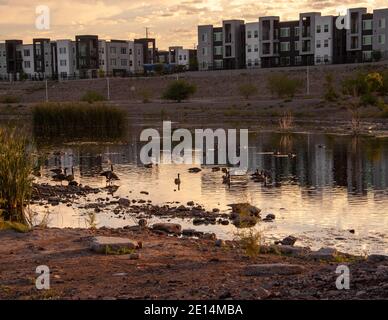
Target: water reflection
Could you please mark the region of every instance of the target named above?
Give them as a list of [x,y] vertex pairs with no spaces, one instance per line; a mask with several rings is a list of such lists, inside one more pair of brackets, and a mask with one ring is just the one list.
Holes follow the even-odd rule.
[[[140,163],[139,155],[142,144],[138,142],[140,127],[136,131],[132,128],[125,143],[109,144],[71,144],[59,145],[54,148],[41,146],[39,150],[41,154],[48,154],[43,170],[42,182],[50,182],[49,168],[75,168],[77,180],[85,185],[96,186],[105,186],[105,180],[99,174],[113,163],[120,178],[119,187],[115,195],[139,199],[145,196],[139,193],[145,190],[151,193],[145,198],[159,204],[174,201],[185,203],[192,200],[203,205],[210,210],[216,207],[226,211],[228,203],[239,202],[250,202],[263,209],[264,213],[275,213],[277,218],[275,223],[265,225],[267,237],[279,237],[294,234],[301,238],[301,244],[315,246],[334,245],[341,249],[360,253],[364,250],[387,253],[388,205],[388,140],[384,139],[315,134],[282,134],[266,132],[249,135],[249,165],[251,172],[257,168],[267,170],[277,185],[272,187],[266,187],[245,177],[233,178],[230,188],[222,184],[222,172],[212,172],[211,167],[203,166],[203,171],[197,174],[188,174],[189,165],[162,165],[147,169]],[[61,218],[55,219],[52,224],[60,226],[79,226],[79,210],[59,207],[54,212],[61,214]],[[117,226],[128,225],[128,221],[119,220],[104,213],[99,216],[100,225]],[[234,230],[230,227],[219,227],[203,226],[202,229],[216,230],[221,236],[230,237]],[[173,181],[180,172],[182,184],[179,191]],[[334,242],[335,236],[348,237],[346,241]],[[356,229],[356,236],[346,233],[348,229]]]

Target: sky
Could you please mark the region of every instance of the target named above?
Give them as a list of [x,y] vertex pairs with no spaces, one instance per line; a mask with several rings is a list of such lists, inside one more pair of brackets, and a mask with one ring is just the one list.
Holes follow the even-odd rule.
[[[353,0],[220,0],[102,0],[67,0],[63,1],[53,0],[0,0],[0,41],[7,39],[20,39],[27,43],[31,43],[33,38],[72,39],[78,34],[96,34],[103,39],[112,39],[133,40],[134,38],[145,37],[146,28],[149,28],[149,37],[156,37],[158,49],[166,49],[170,46],[180,45],[189,48],[193,48],[197,41],[197,25],[204,24],[220,25],[221,21],[227,19],[242,19],[248,22],[257,21],[259,16],[277,15],[283,20],[296,20],[300,12],[320,11],[324,14],[336,14],[339,6],[354,7],[366,7],[370,11],[374,8],[388,8],[388,0],[367,0],[363,1]],[[46,30],[38,30],[34,24],[38,16],[35,9],[41,5],[45,5],[50,11],[50,28]]]

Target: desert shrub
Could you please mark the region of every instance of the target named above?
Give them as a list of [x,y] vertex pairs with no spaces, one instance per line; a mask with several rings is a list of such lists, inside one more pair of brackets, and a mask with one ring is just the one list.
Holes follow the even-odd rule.
[[20,102],[20,98],[16,96],[7,94],[8,95],[1,95],[0,98],[0,103],[8,104],[9,103],[18,103]]
[[380,73],[376,72],[373,72],[366,75],[365,80],[368,87],[368,91],[371,92],[379,92],[383,86],[383,77]]
[[101,104],[75,103],[46,103],[34,107],[32,112],[33,116],[33,124],[34,134],[38,137],[42,137],[51,138],[63,136],[67,137],[84,138],[121,138],[125,131],[125,122],[126,112],[118,108]]
[[261,246],[262,246],[263,239],[261,232],[252,230],[251,228],[249,231],[240,231],[237,235],[237,239],[242,249],[245,251],[246,255],[252,258],[256,257],[259,255]]
[[33,166],[33,162],[30,154],[27,150],[27,138],[16,129],[4,128],[0,128],[0,217],[3,222],[14,222],[26,225],[27,221],[25,214],[25,207],[28,203],[31,195],[32,185],[31,175]]
[[272,95],[276,95],[280,98],[284,98],[286,97],[293,98],[302,85],[302,81],[298,79],[293,79],[284,74],[275,74],[268,77],[267,84],[268,88]]
[[378,105],[379,101],[379,99],[377,96],[370,92],[368,92],[364,94],[360,97],[360,104],[364,106],[370,105],[374,106]]
[[187,82],[183,80],[177,80],[170,83],[164,92],[162,96],[163,99],[169,100],[173,100],[179,102],[180,102],[187,99],[196,92],[196,86]]
[[81,101],[87,102],[90,103],[102,101],[104,101],[106,100],[104,96],[97,92],[93,91],[88,91],[82,96]]
[[256,86],[254,84],[248,83],[244,83],[246,84],[241,84],[238,89],[241,96],[248,100],[250,97],[256,94],[257,94],[258,90]]
[[331,73],[327,73],[325,76],[324,93],[324,97],[326,101],[332,102],[337,100],[338,99],[338,95],[334,87],[334,81],[333,76]]
[[368,92],[368,85],[366,81],[366,74],[362,73],[358,73],[355,77],[347,77],[346,79],[342,81],[342,90],[343,94],[347,95],[356,96],[360,96]]

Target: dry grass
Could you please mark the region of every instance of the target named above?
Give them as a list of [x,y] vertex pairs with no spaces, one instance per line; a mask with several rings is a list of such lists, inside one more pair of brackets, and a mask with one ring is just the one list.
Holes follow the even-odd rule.
[[284,113],[279,121],[279,124],[280,130],[284,131],[288,131],[292,129],[294,124],[294,118],[291,112],[290,111]]

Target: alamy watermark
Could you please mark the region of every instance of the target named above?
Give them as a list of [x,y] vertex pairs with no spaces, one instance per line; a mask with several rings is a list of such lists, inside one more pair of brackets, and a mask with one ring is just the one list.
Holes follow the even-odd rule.
[[44,265],[37,266],[36,271],[36,272],[39,276],[37,278],[35,282],[35,285],[38,290],[49,290],[50,288],[50,270],[48,266]]
[[36,29],[41,30],[49,30],[50,28],[50,9],[48,6],[44,5],[40,5],[35,8],[36,17],[35,21],[35,25]]
[[336,269],[336,273],[339,274],[341,274],[337,277],[336,282],[336,288],[339,290],[349,290],[350,288],[350,270],[348,266],[344,265],[339,265]]
[[[193,164],[195,163],[212,165],[213,164],[224,165],[228,164],[245,172],[248,170],[248,129],[239,129],[239,141],[236,129],[218,129],[214,130],[210,129],[194,129],[194,138],[192,132],[187,129],[180,129],[172,130],[172,123],[168,121],[163,122],[162,137],[158,130],[150,128],[142,131],[140,137],[140,141],[147,142],[140,151],[140,159],[143,164],[148,164],[152,163],[157,164]],[[178,143],[173,147],[174,142]]]

